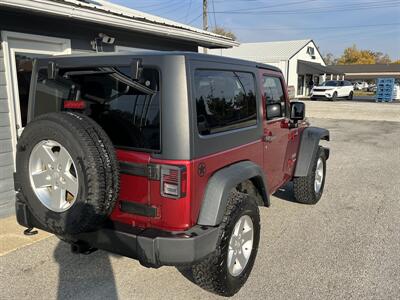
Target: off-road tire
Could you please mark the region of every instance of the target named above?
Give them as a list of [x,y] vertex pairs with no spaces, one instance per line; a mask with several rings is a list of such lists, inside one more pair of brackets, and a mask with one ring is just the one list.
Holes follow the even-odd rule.
[[[326,174],[326,156],[323,149],[320,145],[316,154],[313,160],[312,170],[308,176],[300,177],[295,177],[293,180],[293,184],[294,196],[297,202],[305,204],[316,204],[320,199],[322,195],[324,189]],[[321,158],[323,163],[323,172],[324,174],[321,187],[318,193],[315,192],[314,185],[317,163],[319,158]]]
[[[235,191],[230,194],[225,214],[222,221],[219,239],[215,253],[195,265],[191,266],[191,276],[194,282],[201,287],[206,290],[219,295],[228,297],[237,293],[247,280],[250,273],[253,267],[258,248],[260,233],[260,219],[258,207],[254,198],[246,194]],[[253,248],[247,264],[241,273],[235,277],[228,272],[227,259],[230,238],[233,228],[242,215],[247,215],[251,218],[254,227]]]
[[[119,167],[115,150],[111,141],[101,127],[90,118],[80,114],[69,112],[51,113],[40,116],[26,126],[17,144],[16,175],[17,189],[22,196],[34,218],[41,224],[44,229],[59,235],[70,235],[95,230],[101,226],[105,219],[109,216],[113,209],[119,194]],[[46,140],[54,140],[66,148],[74,162],[79,180],[78,194],[74,203],[67,211],[57,212],[49,209],[42,204],[34,192],[30,182],[29,165],[30,155],[35,145]]]

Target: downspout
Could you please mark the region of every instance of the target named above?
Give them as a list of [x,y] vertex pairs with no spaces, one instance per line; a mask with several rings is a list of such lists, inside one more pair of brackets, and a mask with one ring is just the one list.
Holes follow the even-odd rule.
[[[289,83],[289,70],[290,60],[291,59],[287,60],[286,75],[287,86]],[[295,86],[295,90],[296,92],[296,88]]]

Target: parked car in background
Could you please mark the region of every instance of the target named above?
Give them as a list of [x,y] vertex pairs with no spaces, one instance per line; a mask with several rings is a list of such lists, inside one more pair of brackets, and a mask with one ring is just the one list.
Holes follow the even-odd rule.
[[367,82],[363,81],[362,82],[358,81],[360,82],[355,82],[354,85],[354,90],[362,90],[367,89],[369,85],[368,84]]
[[334,101],[340,98],[345,98],[351,100],[353,97],[354,92],[354,88],[351,82],[342,80],[330,80],[322,83],[321,85],[313,87],[311,91],[311,100],[321,99],[328,99]]
[[377,87],[376,84],[370,84],[367,89],[368,92],[376,92],[377,91]]

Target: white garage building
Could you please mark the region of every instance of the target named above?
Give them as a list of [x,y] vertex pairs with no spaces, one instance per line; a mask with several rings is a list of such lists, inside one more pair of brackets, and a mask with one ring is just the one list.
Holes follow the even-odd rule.
[[311,83],[317,84],[323,82],[326,78],[330,79],[332,78],[336,79],[341,74],[331,67],[327,67],[314,41],[310,39],[305,40],[282,41],[270,42],[243,43],[238,47],[230,49],[218,49],[210,50],[209,53],[212,54],[234,57],[273,65],[281,69],[289,86],[295,87],[296,97],[308,96],[310,91]]

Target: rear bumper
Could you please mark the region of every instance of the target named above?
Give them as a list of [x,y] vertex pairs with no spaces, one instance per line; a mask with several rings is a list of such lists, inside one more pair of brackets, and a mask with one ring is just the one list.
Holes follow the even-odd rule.
[[[72,241],[74,245],[78,245],[84,249],[95,248],[139,260],[142,265],[149,267],[159,267],[163,265],[173,265],[175,266],[192,264],[199,261],[214,252],[218,241],[220,228],[197,225],[186,231],[174,232],[170,232],[152,229],[143,229],[119,223],[108,222],[99,230],[92,232],[83,233],[71,236],[65,236],[66,239]],[[37,222],[30,212],[28,207],[23,203],[17,200],[16,205],[16,210],[17,220],[20,225],[27,227],[33,227],[48,231],[44,226]]]

